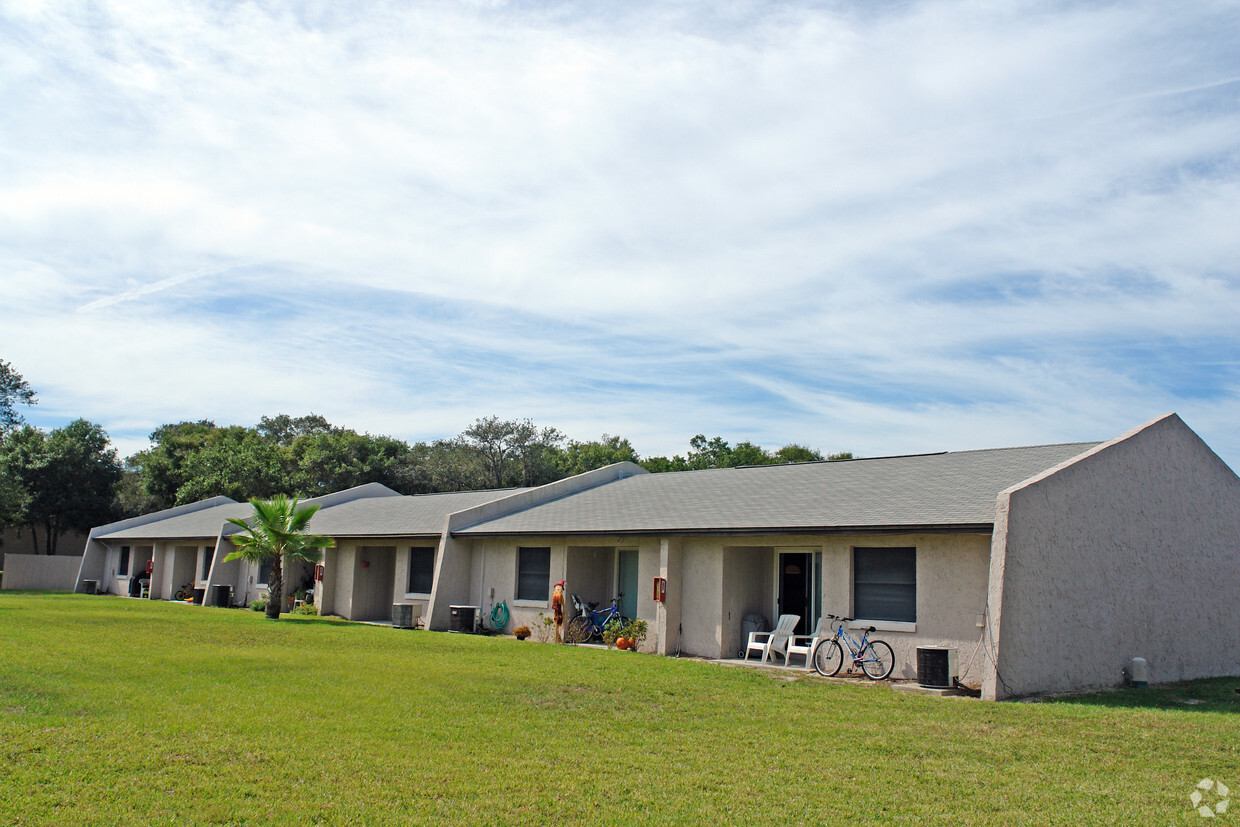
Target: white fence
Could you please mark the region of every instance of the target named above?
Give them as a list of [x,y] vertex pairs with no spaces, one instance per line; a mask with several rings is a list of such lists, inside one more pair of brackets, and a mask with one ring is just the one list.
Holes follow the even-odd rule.
[[7,590],[52,590],[73,591],[76,586],[78,573],[82,560],[81,556],[55,555],[57,556],[15,554],[11,552],[5,554],[2,589]]

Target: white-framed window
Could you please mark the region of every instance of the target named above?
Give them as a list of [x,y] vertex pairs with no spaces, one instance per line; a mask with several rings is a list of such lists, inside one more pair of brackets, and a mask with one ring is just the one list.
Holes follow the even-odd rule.
[[545,601],[549,598],[550,584],[550,547],[520,547],[518,551],[518,566],[517,585],[515,599],[526,601]]
[[204,581],[209,578],[213,554],[212,550],[204,547],[201,551],[201,573],[199,579]]
[[130,564],[131,550],[129,546],[121,546],[119,554],[119,561],[117,571],[117,575],[121,577],[125,577],[129,575],[129,568]]
[[256,581],[259,586],[266,586],[273,566],[273,558],[268,558],[259,562],[258,575]]
[[436,547],[411,547],[409,551],[409,563],[407,579],[407,594],[431,594],[433,587]]
[[916,623],[916,549],[912,547],[855,547],[853,551],[853,614],[857,619]]

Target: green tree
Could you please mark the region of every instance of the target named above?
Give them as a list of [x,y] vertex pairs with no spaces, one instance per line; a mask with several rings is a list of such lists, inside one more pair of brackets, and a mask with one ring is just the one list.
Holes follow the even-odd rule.
[[0,359],[0,436],[10,432],[24,424],[24,420],[15,407],[19,404],[29,406],[37,404],[36,393],[30,387],[21,374],[14,370],[9,362]]
[[88,532],[92,527],[112,521],[117,487],[121,474],[121,463],[102,426],[80,419],[47,434],[28,425],[9,434],[0,447],[0,471],[6,479],[8,521],[30,531],[35,553],[40,553],[39,530],[43,533],[43,553],[55,555],[60,536],[69,531]]
[[502,420],[493,415],[478,419],[460,435],[458,442],[474,451],[487,475],[487,485],[496,488],[514,485],[538,485],[558,478],[555,464],[557,447],[565,437],[555,428],[538,428],[529,420]]
[[687,457],[675,456],[671,457],[659,456],[642,459],[639,464],[652,473],[732,467],[780,464],[815,461],[853,459],[852,452],[841,452],[824,457],[821,452],[795,443],[790,443],[772,453],[753,443],[746,441],[740,442],[734,447],[721,437],[706,438],[702,433],[690,438],[690,450]]
[[483,489],[491,486],[492,480],[488,468],[484,465],[481,454],[472,446],[459,439],[437,440],[421,449],[424,454],[422,466],[427,476],[432,491],[445,492]]
[[662,473],[689,470],[688,464],[685,458],[679,455],[676,455],[670,458],[663,456],[648,457],[641,460],[639,464],[648,471],[652,473]]
[[735,464],[732,456],[732,450],[728,442],[717,436],[707,440],[703,434],[698,434],[690,439],[690,450],[687,457],[688,467],[692,470],[731,467]]
[[575,475],[620,462],[627,461],[636,463],[641,460],[628,440],[621,437],[604,434],[600,440],[584,442],[569,441],[567,447],[559,453],[557,460],[560,471],[565,475]]
[[230,517],[229,521],[242,529],[230,538],[236,549],[225,557],[225,562],[239,559],[258,564],[270,560],[272,564],[268,579],[268,598],[265,617],[278,620],[283,600],[283,565],[285,558],[317,563],[322,559],[322,550],[335,546],[331,537],[308,534],[305,529],[319,507],[314,505],[299,505],[298,499],[276,496],[269,500],[254,498],[250,500],[254,512],[248,520]]
[[279,414],[273,418],[262,417],[256,429],[261,435],[284,447],[288,447],[301,437],[331,433],[335,428],[322,416],[312,413],[308,415],[294,418],[286,414]]
[[564,476],[557,465],[561,453],[560,445],[566,437],[555,427],[537,428],[527,420],[518,430],[515,446],[516,452],[516,461],[520,471],[520,484],[524,486],[539,486],[559,479]]
[[150,434],[151,447],[128,458],[125,464],[138,474],[144,496],[133,496],[132,500],[150,507],[146,510],[161,510],[178,504],[178,493],[190,477],[184,465],[189,457],[200,451],[218,429],[214,422],[207,420],[162,425]]
[[744,441],[737,444],[732,450],[728,459],[729,467],[745,466],[768,465],[774,462],[772,455],[760,446],[748,441]]
[[185,455],[180,466],[184,480],[174,495],[176,504],[183,504],[221,495],[240,500],[256,497],[263,498],[289,493],[293,487],[286,468],[285,456],[279,446],[261,436],[256,430],[240,426],[215,429],[198,449]]
[[351,430],[334,428],[325,432],[313,432],[297,437],[287,450],[287,458],[293,490],[304,496],[317,496],[376,481],[400,491],[401,481],[398,471],[409,453],[409,445],[390,437],[359,434]]
[[817,461],[821,461],[825,458],[819,451],[794,443],[789,443],[776,451],[773,456],[774,462],[782,464]]

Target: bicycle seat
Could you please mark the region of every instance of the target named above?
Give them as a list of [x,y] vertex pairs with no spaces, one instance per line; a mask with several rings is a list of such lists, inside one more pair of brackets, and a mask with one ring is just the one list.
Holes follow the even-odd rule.
[[867,632],[875,632],[877,631],[876,627],[872,626],[868,627]]
[[595,601],[593,602],[589,602],[587,605],[591,611],[595,610],[599,604],[599,602]]

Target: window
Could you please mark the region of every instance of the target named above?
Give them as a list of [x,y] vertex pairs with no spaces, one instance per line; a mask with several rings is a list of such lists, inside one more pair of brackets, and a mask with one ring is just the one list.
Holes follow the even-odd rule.
[[428,594],[432,593],[436,550],[432,547],[411,547],[410,551],[407,593]]
[[120,554],[117,572],[118,576],[128,576],[129,572],[130,558],[130,546],[122,546],[120,550]]
[[518,578],[516,596],[516,600],[544,601],[548,599],[550,580],[550,548],[518,548]]
[[212,551],[204,548],[202,551],[202,560],[200,580],[207,580],[209,577],[213,555]]
[[916,622],[916,548],[855,548],[853,554],[854,615],[859,619]]
[[259,572],[257,580],[257,583],[264,585],[268,583],[268,579],[273,566],[273,558],[266,558],[259,563]]

